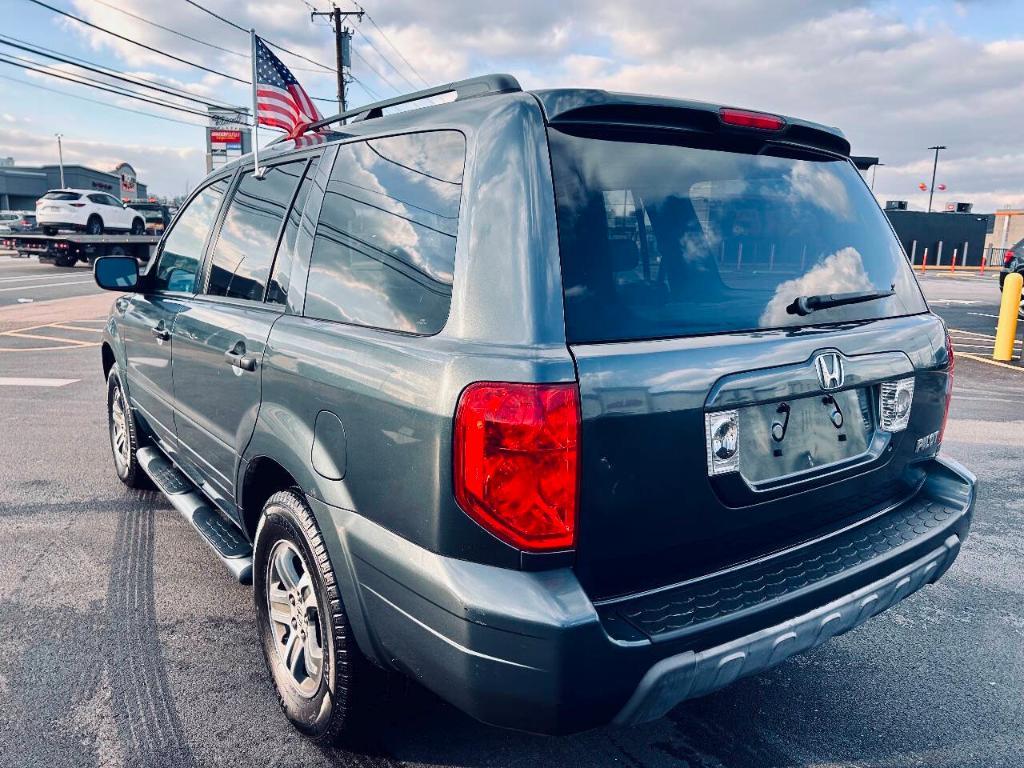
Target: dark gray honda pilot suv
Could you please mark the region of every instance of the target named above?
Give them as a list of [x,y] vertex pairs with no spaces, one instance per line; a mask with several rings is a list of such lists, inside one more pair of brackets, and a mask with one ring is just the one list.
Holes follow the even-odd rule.
[[[522,91],[512,77],[498,75],[451,84],[326,120],[305,136],[271,145],[256,176],[250,156],[212,173],[183,205],[143,275],[130,258],[103,258],[94,265],[99,285],[118,291],[102,346],[114,464],[126,486],[155,483],[240,581],[253,583],[258,627],[271,679],[288,718],[311,738],[328,740],[350,736],[382,669],[401,671],[481,721],[550,734],[658,718],[678,703],[767,668],[853,628],[944,574],[968,533],[975,495],[973,475],[938,455],[952,386],[953,354],[941,320],[930,313],[896,237],[849,158],[849,144],[837,130],[797,119],[685,101],[584,90]],[[455,100],[384,115],[384,110],[445,92]]]

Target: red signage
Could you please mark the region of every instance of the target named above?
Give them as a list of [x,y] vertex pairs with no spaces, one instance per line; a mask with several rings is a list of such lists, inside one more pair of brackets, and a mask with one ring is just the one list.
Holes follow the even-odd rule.
[[209,136],[211,143],[241,144],[242,139],[242,132],[239,130],[211,130]]

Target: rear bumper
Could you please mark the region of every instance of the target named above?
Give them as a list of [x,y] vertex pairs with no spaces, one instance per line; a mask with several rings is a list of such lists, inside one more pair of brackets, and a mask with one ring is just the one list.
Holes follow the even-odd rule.
[[[940,577],[949,568],[969,530],[975,496],[975,477],[952,461],[930,460],[927,480],[915,498],[866,524],[712,579],[595,607],[569,568],[528,574],[433,555],[355,514],[313,502],[336,564],[344,561],[351,575],[342,591],[361,648],[379,663],[400,668],[475,718],[496,725],[543,733],[573,732],[612,722],[631,725],[660,717],[681,701],[708,693],[746,675],[755,674],[854,627]],[[724,597],[710,613],[701,592],[709,581]],[[765,574],[788,573],[777,582],[765,582]],[[838,552],[831,560],[821,552]]]

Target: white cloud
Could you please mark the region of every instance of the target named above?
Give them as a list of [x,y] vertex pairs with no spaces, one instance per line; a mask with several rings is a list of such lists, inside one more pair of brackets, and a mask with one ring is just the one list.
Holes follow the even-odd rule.
[[[613,0],[524,0],[514,4],[504,0],[382,0],[369,8],[384,35],[365,19],[359,29],[415,83],[420,82],[388,45],[389,39],[430,83],[491,71],[510,71],[528,87],[583,86],[668,95],[780,112],[839,126],[847,133],[857,154],[879,155],[886,164],[878,173],[878,197],[907,199],[918,208],[926,201],[916,184],[930,179],[929,144],[946,144],[938,180],[949,188],[941,198],[973,200],[978,211],[1009,204],[1024,206],[1020,129],[1024,121],[1024,41],[1017,26],[981,41],[960,31],[973,16],[993,13],[985,4],[964,2],[919,8],[914,18],[896,15],[896,7],[860,0],[775,0],[696,0],[648,3],[640,7]],[[327,27],[309,22],[308,8],[298,0],[205,0],[206,7],[316,61],[334,64],[333,40]],[[168,79],[201,95],[245,102],[245,88],[65,20],[60,26],[98,51],[115,52],[130,70]],[[91,0],[72,0],[74,12],[130,38],[244,79],[248,74],[248,59],[185,40]],[[228,49],[247,52],[247,35],[182,2],[155,4],[144,0],[110,0],[123,9]],[[383,97],[395,92],[363,63],[364,59],[402,90],[409,85],[357,34],[354,74]],[[313,95],[333,96],[333,78],[304,61],[282,54]],[[359,104],[364,96],[355,86],[352,101]]]

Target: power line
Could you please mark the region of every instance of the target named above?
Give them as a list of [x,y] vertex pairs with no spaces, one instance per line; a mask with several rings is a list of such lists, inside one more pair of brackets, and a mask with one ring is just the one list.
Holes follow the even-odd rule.
[[[217,19],[226,24],[244,33],[249,34],[250,30],[201,5],[193,0],[185,0],[185,2]],[[325,65],[322,63],[290,50],[278,44],[261,37],[270,46],[278,50],[301,59],[330,72],[336,72],[335,68]],[[40,0],[30,0],[37,3]]]
[[404,89],[398,87],[371,64],[357,49],[353,47],[352,52],[357,58],[379,78],[396,92],[400,95],[405,93]]
[[146,24],[168,32],[177,36],[214,49],[240,57],[249,58],[249,54],[220,46],[200,39],[190,35],[150,20],[144,17],[109,3],[104,0],[92,0],[103,6],[133,18]]
[[376,100],[380,100],[381,98],[375,91],[358,78],[350,73],[349,76],[352,81],[358,84],[371,99]]
[[58,89],[52,88],[39,84],[0,74],[0,79],[7,80],[15,83],[87,102],[109,108],[185,125],[199,127],[206,127],[206,124],[193,122],[134,109],[90,98]]
[[60,9],[38,0],[27,0],[30,2],[81,24],[105,33],[119,39],[168,58],[206,72],[250,86],[250,81],[203,66],[137,41],[93,23]]
[[356,30],[367,44],[374,50],[381,59],[385,62],[415,91],[420,87],[414,83],[391,62],[374,44],[370,38],[357,27]]
[[209,114],[186,107],[156,100],[133,92],[87,82],[65,74],[46,70],[24,64],[16,60],[12,60],[0,55],[0,64],[5,64],[41,74],[114,94],[120,96],[134,99],[177,111],[191,114],[206,118]]
[[[150,20],[142,16],[126,10],[103,0],[92,0],[95,2],[110,9],[131,17],[137,20],[180,37],[222,52],[248,59],[250,54],[246,52],[230,49],[201,39],[162,24]],[[293,67],[297,71],[316,72],[321,71],[302,67]]]
[[399,48],[395,45],[376,22],[372,16],[360,5],[353,0],[353,4],[365,13],[366,17],[381,36],[391,47],[398,55],[401,59],[420,80],[425,86],[429,87],[431,85],[427,81],[420,73],[402,53]]
[[[161,92],[174,97],[189,100],[210,107],[218,108],[230,106],[223,103],[218,104],[177,89],[167,87],[142,79],[135,79],[115,71],[105,71],[105,69],[78,62],[60,55],[46,53],[44,49],[37,49],[33,46],[7,41],[15,39],[0,34],[0,45],[6,46],[28,52],[49,59],[81,68],[104,76]],[[40,64],[42,63],[28,60],[31,63]],[[72,73],[79,77],[85,77],[76,73]]]

